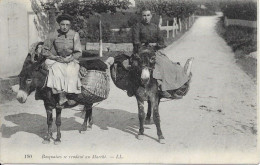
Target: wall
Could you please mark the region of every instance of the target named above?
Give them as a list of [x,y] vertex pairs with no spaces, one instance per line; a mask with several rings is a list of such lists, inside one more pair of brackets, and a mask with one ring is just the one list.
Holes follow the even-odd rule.
[[24,61],[28,53],[29,45],[37,41],[41,40],[44,35],[40,35],[39,30],[40,25],[37,29],[35,25],[38,21],[37,16],[33,13],[31,2],[30,0],[1,0],[0,3],[0,59],[1,57],[0,64],[0,78],[5,78],[10,76],[14,76],[18,75],[20,71]]
[[228,19],[226,16],[224,22],[225,22],[225,26],[235,25],[240,26],[244,26],[253,28],[257,28],[257,21],[239,20],[241,19]]

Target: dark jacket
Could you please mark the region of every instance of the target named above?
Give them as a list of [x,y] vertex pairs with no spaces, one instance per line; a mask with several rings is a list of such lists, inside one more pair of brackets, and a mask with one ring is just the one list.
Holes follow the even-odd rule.
[[133,52],[136,53],[137,53],[140,47],[144,44],[148,45],[150,43],[156,43],[156,45],[155,47],[157,50],[165,47],[164,39],[162,34],[159,28],[156,24],[152,23],[147,24],[142,22],[140,22],[133,26],[132,31],[132,40],[134,49]]

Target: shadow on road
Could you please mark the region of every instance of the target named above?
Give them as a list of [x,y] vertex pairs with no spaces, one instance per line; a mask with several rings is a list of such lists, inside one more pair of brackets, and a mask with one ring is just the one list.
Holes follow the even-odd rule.
[[[47,129],[47,118],[37,114],[22,113],[18,114],[5,116],[5,120],[9,121],[17,125],[18,126],[7,127],[4,123],[1,128],[2,136],[4,138],[9,138],[14,134],[21,131],[35,134],[42,138],[46,135]],[[62,118],[61,121],[62,121],[61,130],[62,131],[78,130],[81,128],[81,124],[77,122],[76,122],[74,117],[69,117],[71,118]],[[53,130],[56,130],[55,119],[54,117],[53,124]]]
[[[139,126],[138,113],[131,113],[123,110],[115,109],[106,109],[95,107],[97,108],[93,108],[93,112],[94,124],[104,130],[108,130],[108,127],[114,128],[128,133],[137,137]],[[46,135],[47,129],[47,118],[43,116],[37,114],[23,113],[18,114],[10,115],[4,117],[5,120],[13,123],[18,126],[7,126],[3,124],[0,130],[3,138],[9,138],[13,135],[18,132],[26,132],[34,134],[42,138]],[[62,118],[61,131],[65,131],[78,130],[81,128],[81,123],[76,122],[74,117],[68,118]],[[53,132],[57,131],[56,130],[55,119],[54,117],[53,124]],[[75,116],[83,118],[82,113],[78,111]],[[147,135],[144,135],[154,140],[158,140],[156,138]],[[151,129],[157,129],[154,124]],[[150,129],[149,127],[145,127],[145,129]]]
[[[114,128],[133,135],[136,137],[139,131],[139,123],[138,114],[136,113],[131,113],[123,110],[115,109],[107,109],[96,107],[94,108],[93,109],[93,118],[94,124],[104,130],[108,130],[108,127]],[[78,112],[80,113],[76,113],[75,116],[83,118],[84,114],[83,116],[82,113]],[[158,140],[156,138],[146,135],[144,135],[154,140]],[[155,125],[151,126],[153,127],[152,129],[156,129]],[[150,129],[149,127],[143,127],[146,129]]]

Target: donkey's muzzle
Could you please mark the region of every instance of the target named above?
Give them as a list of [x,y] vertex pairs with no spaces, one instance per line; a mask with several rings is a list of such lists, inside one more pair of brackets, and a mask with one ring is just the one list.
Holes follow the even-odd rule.
[[142,71],[141,76],[141,80],[143,84],[147,84],[150,79],[150,72],[148,68],[143,68]]
[[25,103],[27,99],[28,95],[25,91],[21,90],[19,90],[17,94],[17,95],[16,99],[21,103]]

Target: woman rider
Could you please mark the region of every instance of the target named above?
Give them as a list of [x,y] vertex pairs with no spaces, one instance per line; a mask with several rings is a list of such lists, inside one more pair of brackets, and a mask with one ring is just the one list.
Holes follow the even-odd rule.
[[45,63],[47,66],[49,71],[47,85],[48,87],[52,88],[54,94],[59,94],[59,105],[64,104],[67,100],[66,93],[74,93],[76,94],[81,93],[81,84],[80,80],[78,76],[79,68],[80,68],[78,60],[82,55],[81,45],[80,38],[78,33],[70,29],[71,28],[72,16],[65,14],[58,16],[56,20],[59,25],[59,29],[50,34],[46,41],[45,41],[43,46],[42,55],[46,57]]
[[[133,53],[138,53],[141,47],[149,46],[149,44],[153,43],[157,43],[154,47],[156,51],[156,61],[155,68],[153,72],[153,78],[157,79],[162,92],[161,91],[161,96],[167,98],[172,98],[172,96],[166,91],[171,90],[175,90],[181,87],[190,80],[191,74],[186,72],[190,69],[191,62],[186,63],[185,70],[178,64],[171,61],[166,55],[162,54],[159,50],[166,47],[164,43],[164,40],[159,28],[155,23],[151,23],[152,15],[150,10],[145,7],[142,11],[142,21],[136,24],[133,28],[132,40],[133,44]],[[128,90],[128,96],[133,96],[133,90]]]

